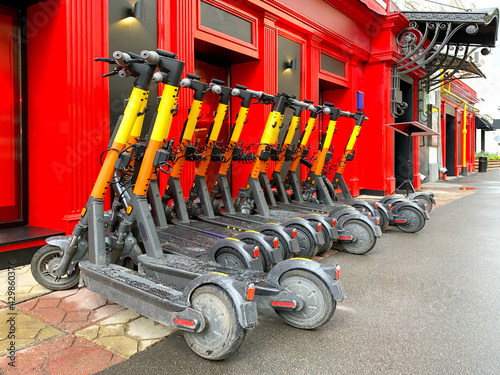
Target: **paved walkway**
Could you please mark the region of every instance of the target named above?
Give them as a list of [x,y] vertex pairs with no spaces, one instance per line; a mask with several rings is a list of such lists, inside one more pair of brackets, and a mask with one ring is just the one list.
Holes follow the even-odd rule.
[[[83,288],[56,292],[52,292],[38,285],[31,275],[29,266],[15,267],[10,275],[8,270],[0,271],[0,372],[7,374],[70,374],[74,375],[94,373],[127,359],[160,341],[175,331],[175,330],[156,323]],[[423,189],[435,191],[437,206],[441,206],[474,192],[462,189],[467,183],[454,181],[425,184]],[[15,278],[15,304],[9,305],[8,287],[9,275]],[[336,252],[330,251],[318,260],[332,255]],[[15,357],[11,356],[11,349],[15,349]]]

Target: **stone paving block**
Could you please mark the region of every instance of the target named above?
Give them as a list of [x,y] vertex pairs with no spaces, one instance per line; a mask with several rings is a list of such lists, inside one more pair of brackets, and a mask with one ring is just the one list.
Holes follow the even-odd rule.
[[[16,296],[16,303],[31,299],[51,292],[51,291],[39,285],[31,275],[30,266],[26,264],[26,266],[17,267],[12,270],[15,272],[16,290],[15,289]],[[7,289],[8,285],[8,270],[2,270],[0,273],[0,300],[4,302],[8,301]]]
[[76,337],[73,335],[69,334],[65,336],[57,339],[47,341],[38,345],[23,349],[16,353],[15,369],[7,365],[9,360],[6,356],[0,357],[0,370],[7,375],[23,374],[54,375],[79,375],[95,373],[124,360],[124,358],[109,351],[85,339]]
[[83,337],[120,355],[127,358],[149,347],[175,331],[175,329],[161,325],[130,310],[124,310],[112,316],[82,330],[75,332],[76,336]]
[[0,355],[4,355],[8,351],[11,341],[8,337],[10,327],[10,323],[7,323],[9,319],[14,318],[15,324],[15,334],[16,350],[18,350],[29,345],[36,344],[48,339],[64,335],[64,332],[45,323],[38,319],[26,314],[19,310],[15,309],[12,311],[8,308],[3,308],[0,312],[0,322],[3,322],[0,326]]
[[81,288],[76,290],[55,292],[45,296],[21,303],[18,306],[20,310],[53,325],[63,329],[71,333],[86,327],[115,313],[125,308],[112,302],[92,292],[85,288]]

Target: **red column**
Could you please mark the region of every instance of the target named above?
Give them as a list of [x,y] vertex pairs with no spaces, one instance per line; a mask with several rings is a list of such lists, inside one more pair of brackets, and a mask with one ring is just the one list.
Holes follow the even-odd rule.
[[[321,53],[320,46],[321,39],[314,35],[308,35],[308,40],[306,46],[306,51],[303,59],[304,63],[303,70],[303,85],[302,89],[306,99],[313,100],[315,104],[319,104],[319,77]],[[311,133],[309,143],[311,146],[309,155],[312,155],[316,150],[319,139],[318,125],[316,125],[316,130]],[[305,166],[301,166],[301,176],[307,176],[308,170]],[[309,116],[307,113],[307,117],[303,115],[302,130]],[[320,121],[318,117],[317,122]]]
[[73,0],[48,0],[28,7],[28,63],[29,161],[30,179],[29,183],[30,225],[47,227],[70,232],[78,219],[80,210],[85,204],[100,168],[98,157],[107,146],[109,138],[109,96],[108,81],[101,75],[109,71],[107,64],[93,62],[94,57],[108,57],[108,4],[106,0],[97,1]]
[[[441,141],[441,158],[443,166],[449,170],[450,170],[451,166],[446,165],[446,105],[444,101],[441,101],[441,135],[440,133]],[[446,180],[446,175],[443,175],[443,180]]]
[[395,189],[394,166],[394,131],[385,126],[395,121],[390,112],[390,93],[391,71],[392,61],[384,61],[366,65],[364,72],[366,77],[365,86],[365,111],[369,119],[366,125],[363,129],[363,136],[358,140],[359,144],[359,149],[371,150],[362,161],[362,172],[363,188],[371,190],[380,190],[389,195]]

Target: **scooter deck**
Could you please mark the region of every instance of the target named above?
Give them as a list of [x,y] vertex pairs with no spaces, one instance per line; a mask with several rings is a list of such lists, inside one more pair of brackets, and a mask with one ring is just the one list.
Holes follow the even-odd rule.
[[140,255],[138,258],[139,263],[150,270],[159,272],[184,278],[191,280],[202,274],[213,273],[217,273],[226,275],[238,281],[258,283],[263,283],[266,278],[266,273],[245,269],[227,268],[215,262],[188,257],[181,255],[169,255],[159,258],[153,258],[146,255]]
[[158,322],[165,325],[174,326],[174,320],[178,312],[182,312],[189,308],[186,303],[182,298],[182,289],[173,285],[166,285],[156,279],[148,277],[137,272],[123,267],[111,264],[104,266],[98,266],[87,261],[81,261],[79,265],[85,284],[89,290],[93,291],[106,298]]
[[179,230],[182,228],[171,225],[165,229],[156,229],[160,240],[161,246],[164,252],[171,252],[185,255],[190,257],[197,258],[208,256],[208,249],[221,239],[194,231]]

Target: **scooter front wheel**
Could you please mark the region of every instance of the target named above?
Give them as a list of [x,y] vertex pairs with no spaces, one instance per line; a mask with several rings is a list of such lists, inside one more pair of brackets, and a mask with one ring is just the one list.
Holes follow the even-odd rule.
[[406,219],[406,223],[400,223],[396,222],[395,224],[398,228],[404,232],[411,233],[415,233],[421,230],[425,225],[425,219],[421,213],[416,208],[412,207],[403,207],[398,210],[398,216],[402,218]]
[[224,290],[217,286],[213,285],[203,285],[194,291],[191,298],[191,307],[199,311],[204,315],[206,324],[205,329],[201,332],[184,332],[184,338],[192,350],[198,355],[206,359],[213,360],[221,360],[236,352],[243,342],[247,331],[238,322],[236,310],[232,301]]
[[294,269],[284,273],[281,277],[279,283],[285,290],[298,296],[303,306],[298,310],[283,310],[275,309],[276,313],[289,325],[300,329],[313,329],[321,326],[329,321],[335,312],[336,307],[336,303],[325,283],[316,275],[310,272],[300,269]]
[[343,227],[346,232],[351,234],[354,238],[352,242],[346,242],[348,241],[341,242],[341,245],[344,250],[352,254],[364,254],[372,250],[375,245],[377,240],[373,231],[365,222],[358,220],[351,220],[346,221]]
[[70,275],[57,276],[54,274],[54,270],[60,263],[62,258],[63,252],[59,247],[51,245],[45,245],[38,250],[33,257],[31,263],[31,272],[35,280],[41,285],[50,290],[64,290],[72,288],[78,284],[80,272],[78,266],[75,268],[74,272]]

